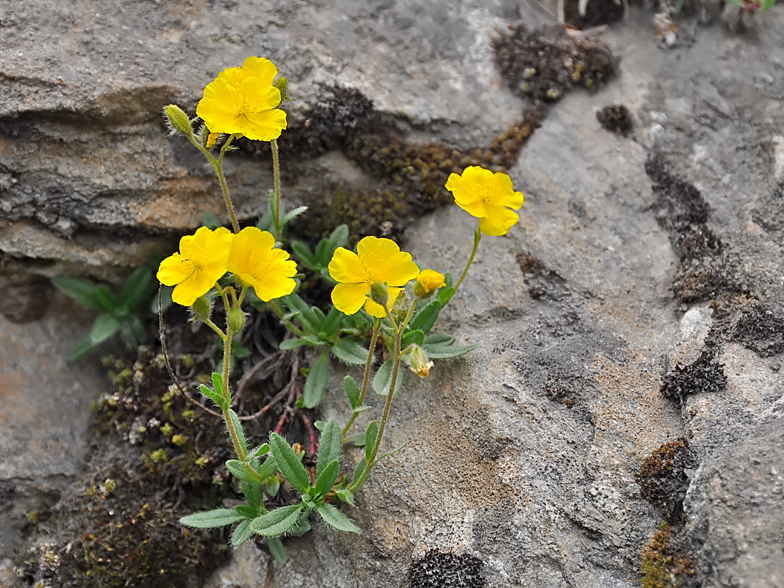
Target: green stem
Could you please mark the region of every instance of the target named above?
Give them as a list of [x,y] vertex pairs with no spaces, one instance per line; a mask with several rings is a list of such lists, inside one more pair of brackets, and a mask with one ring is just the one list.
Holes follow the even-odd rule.
[[282,242],[282,229],[280,221],[281,193],[279,154],[277,141],[275,138],[270,141],[273,159],[274,182],[275,188],[275,213],[273,218],[276,242]]
[[231,218],[233,230],[236,234],[240,231],[234,209],[230,196],[228,188],[222,168],[223,159],[226,152],[234,137],[233,135],[229,137],[221,148],[220,155],[216,162],[212,166],[218,176],[228,212]]
[[465,268],[458,282],[454,287],[456,291],[464,279],[473,261],[478,248],[479,243],[481,238],[481,231],[475,229],[474,236],[474,240],[473,249],[471,255]]
[[[226,337],[224,341],[223,381],[223,388],[224,396],[228,402],[230,397],[229,392],[229,374],[230,366],[231,344],[233,334],[231,328],[227,328]],[[240,442],[235,426],[228,409],[223,411],[223,416],[238,458],[241,462],[247,455]]]
[[[357,408],[363,406],[364,400],[369,383],[369,378],[376,345],[382,322],[382,318],[376,318],[371,337],[367,361],[366,363],[362,385],[359,398],[357,404]],[[342,432],[342,436],[345,438],[351,426],[359,414],[354,412],[347,423]]]
[[203,320],[203,322],[219,335],[219,336],[225,343],[226,334],[210,319],[208,318]]
[[[288,320],[283,321],[284,326],[293,333],[297,336],[304,336],[305,333],[296,327]],[[278,305],[273,301],[269,301],[267,304],[271,307],[278,317],[279,319],[283,319],[285,315]]]

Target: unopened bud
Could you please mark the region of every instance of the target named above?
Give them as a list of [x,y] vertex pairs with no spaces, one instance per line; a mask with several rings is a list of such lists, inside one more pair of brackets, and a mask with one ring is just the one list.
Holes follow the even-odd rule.
[[246,313],[242,309],[237,306],[231,309],[229,313],[227,322],[229,326],[234,333],[241,333],[245,325]]
[[395,298],[395,299],[390,310],[393,318],[398,324],[405,320],[409,309],[409,299],[406,291],[401,289]]
[[415,344],[414,344],[410,354],[411,371],[423,378],[428,377],[430,368],[434,365],[432,361],[430,361],[425,350]]
[[287,92],[288,86],[287,78],[281,77],[274,85],[280,92],[282,102],[284,100],[289,101],[293,100],[289,96]]
[[370,288],[370,298],[375,302],[383,307],[386,306],[387,302],[389,298],[389,292],[387,287],[385,284],[378,282],[374,282]]
[[174,131],[182,133],[188,136],[192,136],[192,130],[190,121],[186,113],[176,105],[167,105],[164,109],[164,113],[169,123]]
[[212,307],[211,301],[204,296],[201,296],[196,299],[191,307],[194,317],[199,320],[206,321],[210,319]]

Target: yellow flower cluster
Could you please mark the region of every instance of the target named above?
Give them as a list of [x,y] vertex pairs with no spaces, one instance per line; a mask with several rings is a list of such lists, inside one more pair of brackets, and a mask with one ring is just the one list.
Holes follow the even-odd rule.
[[503,173],[494,173],[489,170],[475,166],[470,166],[463,171],[462,175],[452,173],[449,177],[445,187],[454,194],[456,204],[474,216],[479,218],[479,228],[482,233],[491,236],[505,235],[518,220],[518,215],[510,209],[518,210],[523,204],[524,200],[523,194],[514,190],[512,182],[508,175]]
[[281,101],[281,93],[273,84],[278,69],[266,58],[248,57],[244,62],[242,67],[229,68],[220,73],[217,78],[206,86],[203,97],[197,107],[197,115],[203,119],[210,133],[210,140],[217,133],[239,134],[251,140],[270,141],[278,138],[287,125],[286,113],[277,108]]
[[205,295],[227,271],[233,273],[238,282],[244,286],[253,287],[259,298],[266,302],[292,293],[296,285],[293,277],[297,272],[296,264],[285,250],[274,248],[275,240],[271,233],[249,226],[235,235],[222,226],[214,231],[202,226],[192,235],[183,237],[180,241],[179,251],[161,262],[157,275],[158,280],[164,285],[175,286],[171,297],[174,302],[184,306],[192,306],[198,297]]

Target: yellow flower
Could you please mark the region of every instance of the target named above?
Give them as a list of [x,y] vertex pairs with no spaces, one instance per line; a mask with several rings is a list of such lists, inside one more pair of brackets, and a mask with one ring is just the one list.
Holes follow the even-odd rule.
[[166,286],[175,286],[172,295],[172,301],[184,306],[191,306],[197,298],[207,293],[227,271],[227,260],[234,235],[228,229],[221,227],[214,231],[202,226],[192,235],[182,237],[179,247],[180,251],[165,259],[161,262],[157,275],[158,280]]
[[434,290],[445,286],[444,275],[431,269],[425,269],[419,274],[415,288],[415,294],[421,297],[425,297],[431,293]]
[[234,236],[227,262],[227,268],[243,286],[252,286],[259,298],[266,302],[292,293],[297,283],[292,278],[297,272],[296,262],[289,259],[289,253],[284,250],[274,248],[275,240],[271,234],[254,227],[246,227]]
[[479,229],[485,234],[492,236],[505,235],[518,220],[518,215],[510,209],[518,209],[523,205],[524,197],[522,193],[514,191],[513,185],[509,175],[502,173],[495,173],[477,166],[472,166],[465,169],[462,176],[452,173],[449,177],[445,187],[454,194],[456,204],[474,216],[479,218]]
[[203,97],[197,107],[197,115],[203,119],[210,133],[240,134],[251,140],[269,141],[278,138],[287,125],[285,112],[277,108],[281,101],[280,91],[272,84],[278,69],[266,58],[248,57],[244,62],[242,67],[226,69],[212,82],[206,86]]
[[391,306],[401,289],[411,280],[417,277],[419,270],[409,253],[401,252],[397,244],[389,239],[367,236],[358,243],[356,254],[342,247],[338,248],[329,264],[329,270],[331,277],[340,283],[333,289],[331,297],[336,309],[348,315],[354,314],[364,305],[366,310],[370,315],[380,318],[387,315],[383,307],[369,298],[371,284],[378,282],[387,285],[389,292],[388,306]]

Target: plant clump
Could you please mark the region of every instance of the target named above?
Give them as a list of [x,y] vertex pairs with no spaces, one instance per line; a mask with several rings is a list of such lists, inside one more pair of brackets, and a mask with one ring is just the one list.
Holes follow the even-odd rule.
[[607,131],[626,136],[633,130],[633,119],[631,113],[627,107],[623,105],[610,105],[599,110],[596,114],[597,119],[601,126]]
[[641,588],[697,588],[702,585],[697,575],[696,563],[688,553],[690,546],[684,527],[680,526],[675,527],[664,521],[648,544],[641,549]]
[[589,37],[570,37],[561,26],[539,31],[530,31],[521,23],[493,39],[496,65],[512,91],[523,97],[530,97],[536,101],[556,102],[569,90],[577,85],[592,90],[598,89],[617,72],[618,60],[604,43]]
[[[34,586],[38,581],[57,588],[115,587],[138,586],[167,588],[198,585],[203,575],[227,559],[226,538],[214,532],[184,529],[178,520],[195,508],[213,507],[234,494],[228,474],[223,465],[231,450],[217,419],[188,402],[170,382],[162,358],[142,346],[136,361],[105,359],[115,391],[102,396],[94,405],[94,436],[86,471],[78,482],[68,488],[50,514],[31,529],[30,547],[19,569],[25,586]],[[201,366],[186,355],[178,367],[196,374]]]
[[675,520],[682,513],[684,501],[689,482],[687,471],[696,466],[695,456],[689,447],[687,439],[682,437],[674,441],[663,444],[644,460],[639,471],[634,477],[640,488],[641,495],[656,508],[662,512],[671,520]]
[[676,366],[674,370],[666,376],[660,390],[661,394],[666,398],[677,399],[682,406],[686,396],[705,393],[718,393],[725,388],[727,379],[722,366],[715,357],[712,351],[706,349],[696,361],[685,367]]
[[482,574],[483,564],[481,560],[468,554],[459,555],[450,553],[446,553],[436,550],[430,550],[420,559],[415,562],[410,569],[410,588],[440,588],[444,587],[455,588],[483,588],[486,584]]

